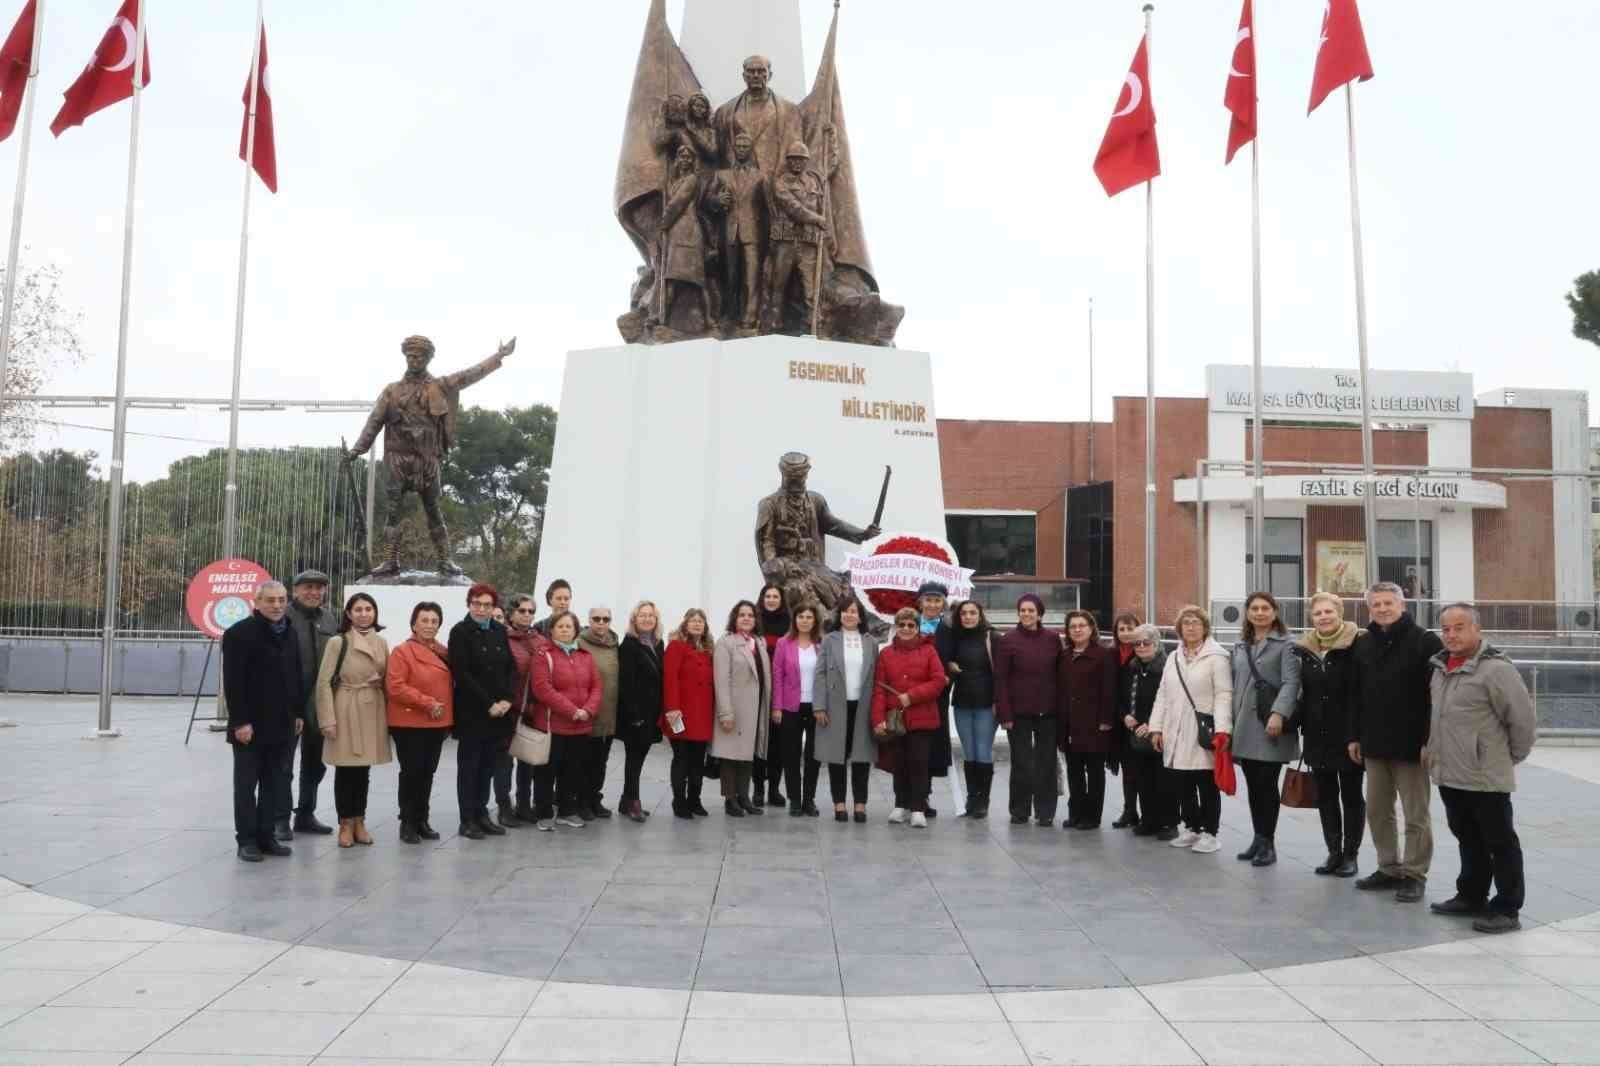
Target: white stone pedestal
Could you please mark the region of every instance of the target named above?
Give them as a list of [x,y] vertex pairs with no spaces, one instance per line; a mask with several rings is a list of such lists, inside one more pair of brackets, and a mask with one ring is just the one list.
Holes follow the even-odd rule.
[[430,601],[439,604],[444,612],[439,638],[443,643],[451,626],[467,614],[466,595],[468,585],[442,586],[386,585],[351,584],[343,590],[343,599],[332,605],[335,615],[340,612],[350,596],[360,591],[369,595],[377,602],[379,622],[386,628],[383,634],[392,649],[410,636],[409,622],[412,610],[417,603]]
[[[894,468],[881,527],[885,530],[944,534],[944,510],[929,357],[926,353],[778,336],[729,341],[699,340],[652,347],[634,345],[569,353],[566,366],[535,594],[558,576],[573,584],[575,611],[609,605],[621,631],[630,607],[641,598],[656,601],[670,630],[689,606],[703,607],[719,633],[734,601],[755,596],[763,582],[755,555],[755,519],[758,500],[779,488],[778,458],[787,451],[802,451],[812,459],[809,487],[825,496],[834,515],[859,527],[871,522],[886,465]],[[826,557],[841,570],[849,544],[829,537]]]

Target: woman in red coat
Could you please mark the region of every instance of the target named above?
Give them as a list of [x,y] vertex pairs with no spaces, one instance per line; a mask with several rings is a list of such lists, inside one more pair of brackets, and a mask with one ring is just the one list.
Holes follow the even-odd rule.
[[663,711],[660,722],[661,733],[669,739],[673,752],[670,775],[673,794],[672,809],[675,816],[686,819],[708,814],[701,801],[705,758],[712,736],[714,713],[713,645],[705,612],[692,607],[685,614],[677,630],[672,634],[663,658]]
[[[534,776],[536,827],[547,832],[557,825],[580,830],[586,825],[578,813],[587,762],[588,742],[602,697],[601,679],[592,655],[577,641],[579,622],[569,610],[553,616],[548,641],[540,641],[532,652],[532,696],[537,705],[530,709],[533,727],[551,733],[550,762]],[[555,809],[552,820],[552,783]]]
[[[896,747],[893,757],[896,805],[888,820],[896,824],[907,822],[908,811],[911,826],[925,829],[931,746],[941,722],[939,698],[947,682],[946,671],[933,642],[921,639],[918,611],[907,606],[896,613],[894,639],[878,653],[872,709],[872,726],[882,745]],[[906,732],[902,738],[890,738],[886,736],[887,716],[891,705],[902,707]]]
[[1063,749],[1067,752],[1068,816],[1063,823],[1063,829],[1096,830],[1102,825],[1107,757],[1112,748],[1115,713],[1118,652],[1101,645],[1094,616],[1084,609],[1068,612],[1066,630],[1068,644],[1057,659],[1057,693],[1059,726]]

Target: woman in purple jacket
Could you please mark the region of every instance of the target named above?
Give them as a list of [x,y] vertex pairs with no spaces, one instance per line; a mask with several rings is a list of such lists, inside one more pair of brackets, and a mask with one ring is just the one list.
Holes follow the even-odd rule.
[[[821,639],[818,610],[813,604],[804,604],[793,610],[789,633],[776,642],[772,663],[772,721],[779,730],[778,742],[789,796],[789,815],[818,817],[815,797],[821,766],[815,758],[815,722],[813,710],[816,667]],[[802,747],[804,762],[802,782]]]
[[1009,804],[1012,825],[1026,824],[1031,814],[1040,827],[1052,826],[1057,804],[1056,773],[1057,728],[1057,660],[1061,650],[1060,635],[1042,625],[1043,603],[1039,596],[1029,592],[1017,600],[1018,626],[993,643],[993,666],[997,720],[1008,732],[1011,755]]

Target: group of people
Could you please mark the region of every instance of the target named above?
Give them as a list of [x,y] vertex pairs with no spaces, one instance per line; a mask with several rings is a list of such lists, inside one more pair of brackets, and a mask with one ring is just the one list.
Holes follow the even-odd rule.
[[[1310,598],[1312,628],[1292,641],[1274,597],[1262,591],[1248,597],[1240,639],[1223,648],[1204,609],[1185,605],[1174,619],[1177,647],[1165,652],[1159,629],[1132,614],[1119,615],[1107,646],[1090,611],[1068,611],[1063,631],[1047,628],[1038,596],[1019,598],[1016,627],[999,634],[971,599],[946,612],[947,589],[928,582],[881,642],[861,601],[848,594],[830,618],[814,603],[789,604],[776,584],[734,605],[719,636],[703,610],[691,607],[668,636],[653,602],[635,604],[619,641],[609,607],[590,607],[586,626],[571,610],[572,588],[559,580],[546,589],[547,616],[536,623],[534,598],[472,585],[465,614],[439,643],[445,609],[433,602],[413,608],[409,636],[390,651],[371,596],[354,593],[335,622],[323,606],[327,577],[308,570],[292,586],[262,584],[252,616],[229,629],[222,645],[240,860],[288,854],[293,832],[332,833],[315,816],[317,784],[332,765],[340,847],[373,843],[365,824],[370,768],[399,757],[400,840],[439,839],[429,820],[433,779],[446,735],[456,736],[459,835],[476,840],[528,824],[546,832],[613,816],[602,800],[611,746],[620,738],[626,755],[618,811],[641,823],[640,772],[653,743],[670,741],[672,813],[683,820],[705,816],[703,781],[718,780],[725,816],[740,819],[786,805],[790,817],[819,817],[815,794],[826,763],[835,821],[865,823],[870,768],[893,773],[892,824],[929,825],[931,776],[948,771],[952,723],[964,758],[967,818],[988,816],[996,734],[1003,727],[1010,743],[1009,820],[1053,827],[1061,793],[1068,799],[1064,830],[1101,828],[1108,772],[1122,776],[1123,810],[1112,826],[1204,855],[1217,852],[1222,793],[1238,768],[1245,784],[1254,837],[1238,860],[1273,866],[1285,766],[1312,782],[1328,853],[1316,875],[1355,878],[1364,830],[1370,826],[1379,866],[1355,885],[1409,902],[1422,900],[1433,849],[1429,806],[1435,782],[1462,853],[1456,896],[1431,905],[1440,914],[1471,917],[1482,932],[1516,929],[1524,895],[1521,853],[1512,818],[1513,769],[1534,746],[1535,710],[1514,665],[1483,639],[1476,611],[1466,603],[1444,609],[1438,636],[1414,623],[1399,586],[1379,582],[1366,596],[1372,623],[1363,631],[1344,619],[1341,598],[1324,592]],[[548,756],[537,766],[512,758],[518,726],[548,736]],[[299,805],[289,808],[295,741],[302,751]],[[1406,825],[1403,851],[1395,811],[1397,800]]]

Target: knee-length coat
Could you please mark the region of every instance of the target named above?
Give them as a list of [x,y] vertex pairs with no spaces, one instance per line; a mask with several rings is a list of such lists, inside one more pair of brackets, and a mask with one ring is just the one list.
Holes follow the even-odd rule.
[[[766,752],[771,708],[772,670],[764,640],[757,638],[748,640],[737,634],[726,634],[717,640],[713,650],[713,663],[716,717],[710,754],[716,758],[734,761],[752,761],[756,754]],[[724,729],[724,722],[733,722],[732,732]]]

